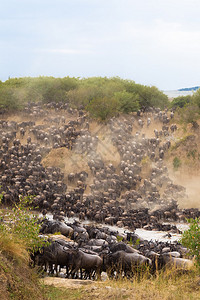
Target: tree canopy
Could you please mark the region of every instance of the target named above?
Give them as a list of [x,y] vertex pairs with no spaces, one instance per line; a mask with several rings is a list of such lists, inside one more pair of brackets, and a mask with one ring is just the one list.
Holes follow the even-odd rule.
[[53,102],[60,102],[69,103],[70,106],[78,108],[82,107],[89,111],[92,116],[104,120],[106,114],[106,118],[119,112],[130,113],[144,107],[154,106],[162,108],[166,107],[169,104],[167,96],[155,87],[146,86],[138,84],[131,80],[125,80],[118,77],[106,78],[108,77],[73,78],[67,77],[62,78],[46,77],[42,76],[38,77],[11,78],[4,82],[0,82],[0,108],[8,109],[11,110],[22,109],[27,102],[40,102],[44,103]]

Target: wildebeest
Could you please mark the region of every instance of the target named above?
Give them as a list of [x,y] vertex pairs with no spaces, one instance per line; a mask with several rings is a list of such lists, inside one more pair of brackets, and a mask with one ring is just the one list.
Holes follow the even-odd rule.
[[46,268],[43,270],[47,271],[48,268],[50,273],[54,273],[54,269],[55,270],[57,275],[58,271],[58,266],[67,268],[66,269],[66,274],[67,276],[69,271],[69,267],[71,264],[71,251],[70,246],[66,244],[64,246],[63,242],[55,241],[50,241],[49,245],[44,247],[39,251],[37,252],[32,256],[34,263],[40,266],[44,266]]
[[86,271],[89,277],[90,280],[95,271],[95,273],[98,279],[99,278],[101,277],[101,270],[103,261],[101,257],[100,256],[86,253],[79,249],[75,249],[77,250],[73,250],[72,255],[72,266],[71,273],[70,273],[72,277],[73,278],[75,274],[78,270],[81,270],[81,273],[84,269]]
[[71,236],[73,232],[73,229],[69,226],[67,225],[63,222],[56,220],[51,220],[45,219],[44,221],[43,219],[42,225],[40,231],[42,233],[46,234],[50,233],[55,234],[53,233],[60,232],[62,235],[67,236]]
[[128,276],[132,274],[141,268],[146,266],[150,266],[152,264],[151,259],[148,258],[138,253],[128,253],[123,250],[112,253],[108,254],[109,255],[104,256],[104,266],[109,275],[109,276],[113,277],[115,272],[116,272],[116,278],[120,275]]

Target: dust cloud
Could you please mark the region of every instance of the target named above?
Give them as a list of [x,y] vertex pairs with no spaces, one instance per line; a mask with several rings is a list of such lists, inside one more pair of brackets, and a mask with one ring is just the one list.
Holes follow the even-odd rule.
[[188,168],[180,168],[180,170],[176,171],[174,171],[172,167],[168,167],[170,179],[171,178],[175,184],[177,184],[181,185],[186,188],[186,190],[187,198],[178,199],[178,203],[180,208],[196,208],[200,209],[200,172],[192,172],[192,170]]
[[[65,148],[60,148],[56,149],[52,149],[42,161],[43,167],[59,167],[64,174],[66,182],[68,185],[67,174],[72,173],[77,173],[81,171],[85,171],[89,174],[87,181],[88,185],[92,183],[94,178],[88,165],[88,157],[91,153],[83,154],[79,154]],[[200,171],[198,167],[192,168],[191,166],[188,168],[184,166],[177,171],[173,170],[172,162],[167,161],[167,167],[169,172],[169,176],[173,183],[183,186],[186,188],[187,197],[177,199],[180,208],[200,208]],[[112,140],[114,134],[110,129],[108,125],[96,122],[90,120],[90,131],[92,136],[98,136],[98,141],[96,154],[100,156],[105,164],[112,163],[116,168],[118,174],[118,166],[120,162],[120,155],[115,146],[113,145]],[[140,132],[140,137],[143,133],[147,139],[154,137],[154,129],[161,130],[162,128],[160,123],[153,120],[152,121],[149,127],[145,125],[142,129],[138,127],[137,121],[133,124],[132,137],[137,133],[135,132]],[[12,114],[7,117],[7,121],[12,121],[21,122],[29,120],[29,117],[22,114]],[[75,117],[66,112],[60,115],[56,112],[51,111],[50,118],[64,116],[66,121],[73,120]],[[142,169],[142,178],[149,178],[151,171],[151,167],[147,163]],[[34,120],[36,125],[46,125],[45,116],[34,118]],[[20,137],[18,132],[17,138],[20,138],[22,144],[25,143],[29,133],[26,131],[24,138]],[[32,136],[32,141],[37,143],[36,139]],[[177,131],[176,135],[178,135]]]

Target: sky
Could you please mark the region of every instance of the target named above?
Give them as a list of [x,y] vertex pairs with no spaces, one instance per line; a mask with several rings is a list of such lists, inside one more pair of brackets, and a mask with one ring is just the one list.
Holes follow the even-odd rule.
[[129,79],[141,84],[155,86],[162,90],[169,90],[200,85],[200,0],[194,0],[54,0],[0,0],[0,80],[4,81],[9,78],[30,76],[79,77],[90,77],[94,76],[109,77],[118,76],[125,79]]

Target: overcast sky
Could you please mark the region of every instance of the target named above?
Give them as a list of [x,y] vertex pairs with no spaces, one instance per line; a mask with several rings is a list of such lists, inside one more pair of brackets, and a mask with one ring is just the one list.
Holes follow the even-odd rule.
[[0,0],[0,80],[4,81],[11,77],[37,76],[41,75],[59,77],[71,76],[78,77],[105,76],[109,77],[116,76],[127,79],[131,79],[138,83],[149,85],[154,85],[163,90],[169,90],[200,85],[200,0],[194,0]]

